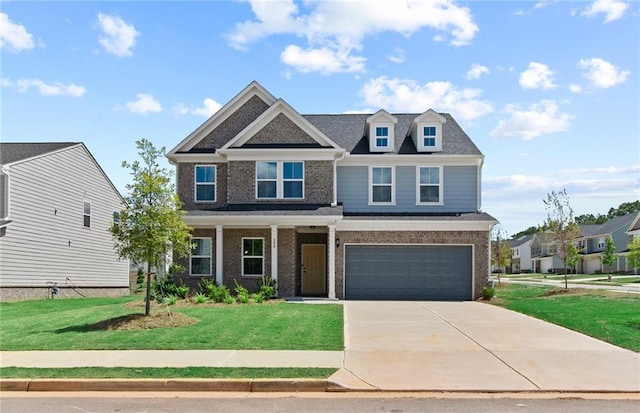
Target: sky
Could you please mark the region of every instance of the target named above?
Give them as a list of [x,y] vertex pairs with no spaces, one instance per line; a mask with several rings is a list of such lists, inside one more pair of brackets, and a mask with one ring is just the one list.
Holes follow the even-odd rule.
[[380,109],[398,113],[421,113],[429,109],[452,114],[485,156],[482,177],[482,210],[497,218],[508,235],[542,223],[548,214],[543,201],[550,192],[566,190],[575,215],[607,213],[609,208],[640,199],[640,2],[617,0],[575,1],[463,1],[441,0],[249,1],[24,2],[3,1],[0,6],[0,140],[4,142],[83,141],[122,194],[132,177],[120,163],[138,159],[135,141],[144,138],[169,151],[254,79],[303,114],[326,113],[372,113]]

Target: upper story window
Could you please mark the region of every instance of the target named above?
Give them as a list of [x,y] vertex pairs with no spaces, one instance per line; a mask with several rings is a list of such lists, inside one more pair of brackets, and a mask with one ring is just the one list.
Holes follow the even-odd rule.
[[388,127],[376,127],[376,146],[379,147],[388,147],[388,143],[389,129]]
[[256,197],[259,199],[304,199],[304,162],[269,161],[267,162],[256,162]]
[[242,238],[242,245],[243,250],[242,257],[242,276],[262,276],[264,272],[264,238]]
[[83,226],[87,228],[91,228],[91,203],[88,201],[84,201],[83,204]]
[[435,147],[436,145],[436,127],[434,126],[427,126],[423,127],[423,146],[426,147]]
[[120,221],[120,212],[118,211],[114,211],[113,214],[113,224],[118,224]]
[[191,243],[192,243],[192,247],[190,259],[190,275],[200,276],[211,275],[211,267],[212,238],[200,237],[202,238],[192,238]]
[[605,246],[605,238],[603,237],[599,237],[597,241],[597,248],[599,249],[603,249]]
[[216,198],[216,165],[196,165],[194,173],[195,177],[195,202],[215,202]]
[[442,204],[442,186],[441,182],[442,168],[440,167],[417,167],[417,204]]
[[370,167],[369,180],[370,184],[369,193],[369,204],[384,204],[391,205],[395,203],[394,172],[394,167]]

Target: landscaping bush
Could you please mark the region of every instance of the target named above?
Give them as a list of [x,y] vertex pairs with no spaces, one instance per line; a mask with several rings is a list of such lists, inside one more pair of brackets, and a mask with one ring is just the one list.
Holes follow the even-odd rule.
[[260,280],[257,285],[258,287],[258,293],[266,300],[273,298],[275,296],[276,288],[276,281],[269,276],[262,276]]
[[169,295],[166,300],[167,304],[170,305],[175,305],[177,302],[177,296],[173,295]]
[[220,286],[216,285],[212,280],[202,278],[200,285],[199,284],[201,293],[208,297],[213,301],[219,303],[223,302],[228,303],[230,297],[233,303],[233,298],[228,288],[224,285]]
[[259,303],[263,303],[264,299],[265,299],[263,295],[260,293],[252,293],[250,297],[254,302]]
[[196,304],[202,304],[206,302],[207,298],[207,296],[201,293],[197,293],[194,299]]
[[482,290],[482,295],[483,299],[488,301],[492,299],[495,295],[496,291],[497,290],[493,287],[484,286]]
[[248,290],[243,286],[239,285],[235,279],[234,278],[235,286],[236,284],[235,289],[237,301],[241,303],[248,303],[249,301],[250,296]]

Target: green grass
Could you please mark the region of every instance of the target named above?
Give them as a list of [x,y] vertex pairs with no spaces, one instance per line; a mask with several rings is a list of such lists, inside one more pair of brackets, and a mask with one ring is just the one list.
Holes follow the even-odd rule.
[[257,379],[266,378],[307,378],[324,379],[333,374],[338,369],[332,368],[221,368],[199,367],[177,368],[108,368],[94,367],[72,368],[28,368],[6,367],[0,369],[0,378],[9,378],[32,379],[57,378],[154,378],[162,379],[183,378]]
[[0,304],[0,350],[86,350],[109,349],[253,349],[276,350],[343,350],[343,306],[333,304],[315,305],[284,303],[212,306],[172,307],[172,311],[179,312],[199,320],[196,324],[177,327],[142,330],[99,330],[94,327],[95,323],[133,313],[142,313],[142,309],[126,308],[125,304],[134,300],[141,301],[140,297],[122,297],[118,298],[89,298],[29,301]]
[[634,351],[640,351],[640,295],[634,294],[616,293],[600,290],[590,290],[574,294],[544,295],[554,287],[511,284],[504,284],[497,288],[496,298],[491,303],[541,319],[585,334]]

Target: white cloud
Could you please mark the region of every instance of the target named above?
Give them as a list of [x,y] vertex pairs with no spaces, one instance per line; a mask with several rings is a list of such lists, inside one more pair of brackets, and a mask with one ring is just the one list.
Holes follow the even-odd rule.
[[39,79],[20,79],[15,82],[7,78],[3,78],[0,83],[1,87],[9,87],[14,88],[19,92],[23,93],[28,91],[29,89],[34,88],[43,96],[63,96],[80,97],[87,91],[84,87],[73,84],[65,85],[59,82],[56,82],[52,84],[48,84]]
[[203,102],[203,106],[198,108],[191,108],[186,106],[182,104],[177,105],[174,109],[175,112],[183,115],[186,114],[192,114],[207,117],[207,118],[211,116],[219,110],[222,106],[221,104],[210,98],[205,98]]
[[466,75],[466,78],[470,80],[473,79],[478,79],[484,74],[489,74],[490,72],[488,68],[488,67],[481,65],[477,64],[473,64],[469,70]]
[[430,108],[439,111],[453,113],[456,118],[467,119],[474,119],[494,111],[490,102],[479,100],[482,90],[468,88],[458,89],[449,82],[431,82],[421,85],[412,79],[390,79],[383,76],[371,79],[361,88],[365,99],[364,103],[369,106],[399,112],[405,111],[422,113]]
[[405,50],[401,48],[395,48],[392,53],[388,55],[388,59],[392,62],[398,64],[402,64],[405,60]]
[[127,102],[125,105],[126,109],[133,113],[142,114],[157,112],[162,112],[163,109],[159,101],[155,99],[152,95],[148,94],[137,94],[137,101]]
[[577,84],[570,84],[569,88],[572,93],[580,93],[583,91],[583,87],[581,85]]
[[32,34],[28,33],[26,29],[23,25],[14,23],[11,21],[6,13],[0,13],[0,49],[5,49],[15,53],[24,50],[29,50],[35,47]]
[[133,56],[133,49],[136,43],[136,37],[140,34],[133,25],[125,23],[119,16],[113,16],[101,13],[97,13],[100,27],[102,34],[99,39],[99,43],[104,47],[106,51],[120,57],[128,57]]
[[530,62],[527,70],[520,74],[519,83],[522,88],[527,89],[536,89],[540,88],[545,89],[551,89],[558,86],[554,83],[553,73],[546,64],[535,62]]
[[[272,35],[285,34],[293,34],[306,39],[307,43],[306,47],[298,45],[288,45],[281,56],[285,64],[293,64],[302,71],[319,71],[327,73],[333,71],[363,71],[365,58],[361,56],[352,56],[352,52],[361,50],[363,38],[368,35],[388,31],[396,32],[406,36],[427,27],[446,34],[450,39],[450,43],[457,46],[469,44],[479,30],[468,7],[458,7],[453,0],[356,0],[345,2],[341,1],[323,0],[305,3],[308,13],[301,13],[296,3],[292,0],[279,1],[276,8],[273,3],[262,0],[249,0],[256,20],[238,23],[229,37],[230,45],[241,50],[249,44]],[[318,60],[327,59],[326,63]]]
[[524,140],[529,140],[541,135],[554,133],[568,130],[571,120],[573,116],[566,113],[560,113],[558,106],[554,100],[543,100],[538,103],[530,105],[527,109],[521,109],[515,105],[508,105],[505,112],[510,116],[505,120],[501,120],[496,128],[490,132],[490,137],[518,137]]
[[609,88],[625,82],[630,72],[620,70],[619,68],[604,60],[599,58],[592,58],[588,59],[581,59],[577,66],[586,71],[583,75],[583,77],[590,81],[593,87],[598,88]]
[[620,19],[625,13],[629,6],[626,2],[617,0],[596,0],[589,6],[584,9],[581,14],[582,16],[591,17],[595,17],[601,14],[605,15],[604,23],[608,23]]

